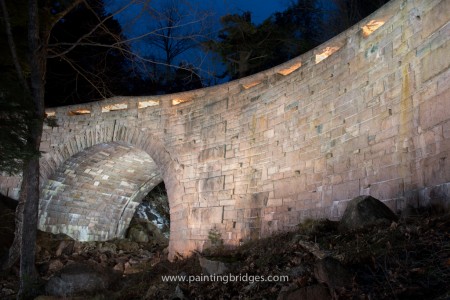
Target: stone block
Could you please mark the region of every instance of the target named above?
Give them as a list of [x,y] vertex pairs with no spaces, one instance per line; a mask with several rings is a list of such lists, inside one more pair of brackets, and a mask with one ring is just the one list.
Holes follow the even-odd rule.
[[334,185],[332,189],[332,201],[338,201],[345,200],[353,198],[360,195],[359,186],[359,181],[357,180],[353,180],[355,181],[344,182],[340,184]]
[[450,42],[445,43],[445,44],[434,51],[429,53],[421,59],[421,68],[422,72],[421,74],[422,78],[422,82],[425,82],[445,70],[449,68],[450,64],[450,60],[448,58],[448,54],[450,50]]
[[236,220],[237,218],[237,211],[235,210],[224,210],[224,220]]
[[264,207],[267,205],[267,201],[269,196],[269,192],[264,192],[260,193],[257,193],[249,195],[242,195],[237,197],[236,200],[235,205],[236,203],[236,208],[243,209],[259,208]]
[[203,127],[201,130],[201,135],[202,139],[212,141],[219,141],[224,140],[225,136],[226,126],[226,122],[220,122],[220,123],[212,125],[207,127]]
[[431,10],[423,17],[423,22],[422,39],[427,37],[438,29],[446,23],[448,22],[448,11],[450,11],[450,2],[443,0],[437,2],[437,5],[433,6]]
[[306,185],[306,176],[304,175],[300,175],[300,176],[288,178],[280,180],[274,182],[274,189],[275,197],[278,198],[282,198],[289,197],[289,196],[297,194],[304,190]]
[[427,129],[449,119],[450,103],[450,88],[440,94],[437,95],[419,105],[419,122],[422,129]]
[[196,208],[192,208],[191,212],[189,216],[189,223],[196,224],[207,224],[222,223],[224,210],[222,206],[221,206],[216,207]]
[[267,203],[267,207],[269,207],[282,206],[283,204],[283,199],[269,199]]
[[371,184],[370,189],[370,195],[378,199],[383,199],[383,200],[396,198],[402,195],[403,194],[404,186],[404,181],[403,177],[398,179],[390,180]]
[[198,161],[201,163],[211,160],[218,159],[223,159],[225,156],[225,145],[221,145],[223,146],[218,146],[206,149],[201,151],[198,157]]
[[224,176],[218,176],[216,177],[212,177],[204,179],[199,180],[198,186],[198,190],[199,192],[210,191],[216,191],[223,190],[224,188],[225,179]]

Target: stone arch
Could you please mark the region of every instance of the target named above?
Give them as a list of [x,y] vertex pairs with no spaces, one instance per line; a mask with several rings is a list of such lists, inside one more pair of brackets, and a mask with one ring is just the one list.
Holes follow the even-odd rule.
[[58,233],[64,233],[80,241],[99,240],[106,240],[117,237],[123,237],[139,202],[151,189],[162,181],[159,170],[155,163],[147,153],[124,142],[99,143],[76,154],[64,162],[41,189],[40,214],[40,226],[42,230]]
[[[183,212],[186,207],[181,201],[182,196],[178,175],[177,175],[181,168],[175,156],[166,148],[161,140],[157,135],[144,130],[124,125],[111,124],[107,124],[102,126],[93,126],[81,133],[66,137],[64,143],[55,148],[44,155],[41,160],[41,188],[42,192],[41,197],[41,209],[40,222],[41,228],[47,231],[59,231],[60,229],[49,225],[56,222],[57,224],[58,220],[48,220],[48,215],[44,212],[48,205],[46,197],[51,196],[52,191],[44,188],[53,182],[51,176],[58,173],[61,174],[60,168],[71,158],[92,148],[107,143],[113,143],[126,145],[133,147],[146,154],[153,160],[160,174],[160,178],[164,181],[168,195],[171,218],[171,228],[170,247],[173,248],[173,244],[182,245],[187,236],[184,233],[187,227],[187,213]],[[139,201],[145,196],[145,192],[150,187],[145,187],[143,191],[137,190],[135,195],[129,198],[136,199],[140,197]],[[129,200],[128,204],[123,207],[123,211],[132,211],[136,206]],[[94,239],[107,239],[112,236],[97,234]],[[66,217],[62,222],[66,223],[70,223],[70,219]],[[122,234],[125,228],[121,228],[117,232]],[[69,208],[60,207],[61,211]],[[87,224],[83,220],[80,224]],[[177,252],[181,252],[178,247]]]
[[[167,183],[171,214],[171,240],[169,252],[187,254],[190,249],[201,250],[209,240],[209,230],[216,228],[221,232],[225,245],[238,245],[241,241],[295,228],[298,222],[307,218],[340,217],[350,199],[361,194],[369,194],[384,201],[395,210],[430,202],[431,194],[447,195],[450,176],[450,122],[448,113],[450,105],[448,19],[449,1],[411,1],[395,0],[336,37],[291,61],[263,72],[222,85],[178,94],[135,97],[117,97],[87,104],[54,108],[46,111],[60,124],[59,128],[45,127],[40,150],[48,151],[41,160],[42,183],[69,157],[88,147],[102,142],[124,141],[148,152],[161,168],[163,179]],[[0,191],[18,196],[19,179],[0,177]]]

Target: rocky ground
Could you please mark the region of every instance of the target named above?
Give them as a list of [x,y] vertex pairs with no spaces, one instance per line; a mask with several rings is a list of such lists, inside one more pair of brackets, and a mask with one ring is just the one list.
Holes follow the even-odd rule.
[[[440,213],[425,210],[396,220],[378,222],[359,228],[342,228],[342,224],[325,220],[321,221],[308,221],[300,225],[295,231],[248,243],[237,249],[230,251],[218,246],[205,253],[171,263],[166,260],[165,243],[152,241],[145,243],[139,243],[128,240],[82,243],[71,240],[64,236],[56,236],[40,232],[38,240],[37,268],[42,279],[42,295],[38,299],[284,299],[450,299],[450,214]],[[203,275],[224,270],[223,276],[241,276],[240,281],[226,282],[222,281],[204,281],[190,282],[176,281],[165,282],[162,276],[175,275],[188,277]],[[17,288],[17,266],[10,271],[0,275],[0,299],[14,299]],[[288,281],[266,282],[251,282],[252,276],[288,276]],[[71,287],[82,286],[78,296],[69,296],[66,283],[72,279]],[[60,296],[44,296],[50,293]]]

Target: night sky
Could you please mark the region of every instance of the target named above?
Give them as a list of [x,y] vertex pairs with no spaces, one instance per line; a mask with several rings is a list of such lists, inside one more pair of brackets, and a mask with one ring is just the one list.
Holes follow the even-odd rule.
[[217,13],[218,18],[223,15],[230,13],[236,13],[240,14],[246,11],[250,11],[252,14],[252,19],[254,23],[259,24],[271,15],[272,13],[285,10],[289,4],[289,0],[217,0],[213,1],[207,0],[191,0],[191,2],[195,2],[199,3],[202,7],[206,8],[210,7],[213,12]]
[[[221,28],[220,21],[220,17],[227,14],[241,14],[249,10],[252,14],[252,20],[255,24],[259,24],[269,17],[272,13],[285,10],[288,6],[290,0],[183,0],[178,0],[186,16],[185,22],[189,22],[188,19],[195,15],[206,13],[208,15],[209,29],[214,36]],[[137,1],[119,14],[115,16],[121,25],[127,37],[132,38],[153,30],[154,24],[145,11],[143,3],[148,2],[150,9],[157,10],[168,1],[163,0],[154,0],[150,1]],[[209,73],[218,73],[223,72],[223,67],[213,61],[211,56],[201,51],[195,50],[184,54],[180,59],[189,61],[199,68],[203,77],[208,77]],[[141,56],[147,53],[154,53],[154,48],[150,49],[143,39],[137,39],[132,45],[134,51],[140,52]],[[122,0],[105,0],[107,12],[112,13],[118,10],[125,5],[131,2]]]

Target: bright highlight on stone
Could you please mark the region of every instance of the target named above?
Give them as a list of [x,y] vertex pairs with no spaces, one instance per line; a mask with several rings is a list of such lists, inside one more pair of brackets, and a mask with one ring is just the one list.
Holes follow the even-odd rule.
[[366,37],[367,37],[375,31],[385,23],[384,21],[378,20],[371,20],[370,22],[365,25],[366,26],[361,27],[363,36]]
[[102,112],[107,112],[112,111],[123,110],[128,108],[128,104],[126,103],[117,103],[119,104],[114,104],[110,105],[102,106]]
[[283,69],[279,71],[278,70],[278,74],[280,74],[286,76],[290,74],[301,67],[302,63],[301,62],[297,62],[299,63],[294,64],[288,68]]
[[190,101],[190,99],[175,98],[173,99],[172,100],[172,106],[176,106],[176,105]]
[[246,84],[242,84],[243,88],[245,89],[249,89],[255,86],[260,84],[263,81],[259,80],[258,81],[254,81]]
[[316,64],[320,62],[328,57],[335,52],[341,48],[339,47],[326,47],[323,51],[322,53],[316,55],[315,60],[315,62]]
[[69,115],[79,115],[90,114],[91,112],[90,110],[86,109],[79,109],[77,110],[73,110],[69,112]]
[[153,106],[157,106],[159,105],[159,101],[157,100],[148,100],[146,101],[141,101],[138,103],[138,107],[139,109],[148,107]]

